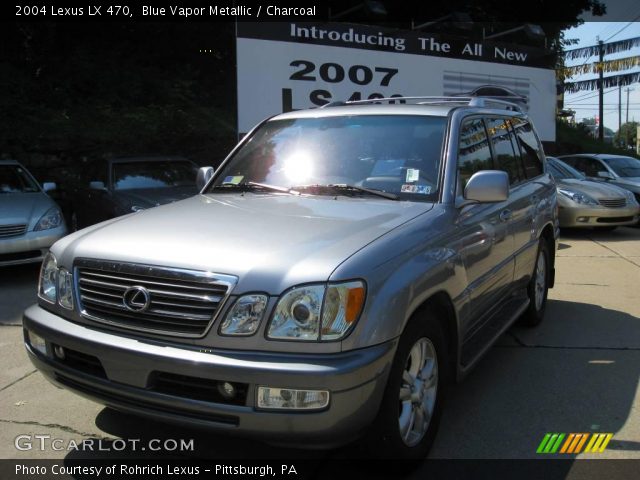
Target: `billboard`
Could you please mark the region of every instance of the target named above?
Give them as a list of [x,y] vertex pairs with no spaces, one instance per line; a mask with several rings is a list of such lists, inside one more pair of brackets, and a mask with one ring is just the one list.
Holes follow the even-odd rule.
[[555,141],[556,80],[554,70],[547,67],[550,59],[539,49],[492,42],[475,42],[453,37],[359,25],[288,22],[284,23],[252,23],[238,22],[237,30],[238,132],[245,133],[262,120],[277,113],[320,106],[333,101],[356,100],[400,96],[436,96],[466,93],[484,85],[496,85],[505,87],[525,99],[531,116],[543,141]]

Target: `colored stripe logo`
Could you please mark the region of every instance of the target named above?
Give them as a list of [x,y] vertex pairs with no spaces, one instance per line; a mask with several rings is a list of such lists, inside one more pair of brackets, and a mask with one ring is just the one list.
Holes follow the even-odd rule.
[[567,434],[563,433],[546,433],[538,447],[535,453],[542,454],[557,454],[603,453],[613,436],[613,433],[571,433]]

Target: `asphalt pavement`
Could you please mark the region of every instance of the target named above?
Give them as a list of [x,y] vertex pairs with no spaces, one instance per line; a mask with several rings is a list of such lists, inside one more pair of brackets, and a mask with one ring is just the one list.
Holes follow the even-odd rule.
[[[640,228],[620,228],[612,232],[582,231],[563,233],[556,263],[556,287],[550,291],[546,317],[542,325],[534,330],[515,326],[505,334],[467,378],[453,388],[449,396],[439,433],[430,455],[434,459],[540,459],[536,450],[546,433],[612,433],[613,437],[603,453],[583,453],[564,457],[579,460],[591,458],[640,459],[640,301]],[[0,269],[0,345],[4,368],[0,369],[0,458],[18,459],[119,458],[126,456],[168,456],[225,459],[276,458],[347,458],[358,449],[324,452],[277,448],[255,442],[152,422],[108,409],[51,385],[33,367],[25,354],[22,340],[21,315],[24,308],[35,302],[38,265]],[[69,451],[68,443],[92,441],[96,445],[118,445],[118,439],[193,440],[194,452],[138,451]],[[35,440],[30,448],[16,448],[16,437],[37,434],[49,436],[65,448],[56,450],[45,439],[44,451]]]

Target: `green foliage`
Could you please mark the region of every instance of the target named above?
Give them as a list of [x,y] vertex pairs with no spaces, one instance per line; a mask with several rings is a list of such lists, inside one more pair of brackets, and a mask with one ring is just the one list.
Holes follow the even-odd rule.
[[[236,139],[233,25],[169,24],[101,24],[83,25],[34,23],[13,26],[13,31],[5,32],[6,48],[0,61],[0,107],[4,113],[0,121],[0,154],[20,158],[33,153],[60,154],[70,157],[128,154],[181,154],[217,164]],[[215,53],[200,54],[203,48],[213,49]]]
[[640,124],[636,121],[632,121],[621,125],[620,129],[616,132],[615,136],[615,140],[616,144],[621,145],[630,145],[635,146],[637,139],[637,131]]
[[617,148],[610,143],[602,143],[592,136],[584,125],[571,125],[562,121],[558,121],[556,127],[556,148],[553,154],[558,155],[580,153],[606,153],[633,156],[637,156],[633,150],[626,150]]

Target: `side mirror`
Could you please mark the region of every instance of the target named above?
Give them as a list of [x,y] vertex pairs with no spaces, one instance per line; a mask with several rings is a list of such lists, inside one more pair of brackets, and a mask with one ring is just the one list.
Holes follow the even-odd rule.
[[42,187],[45,193],[46,192],[52,191],[57,189],[57,186],[55,182],[44,182],[42,186]]
[[607,171],[598,171],[597,174],[598,177],[604,179],[608,180],[612,180],[613,178],[613,176]]
[[90,189],[99,190],[106,190],[106,188],[104,182],[100,181],[92,181],[89,183],[89,187]]
[[207,183],[212,177],[214,173],[214,168],[210,166],[200,167],[197,173],[196,181],[196,185],[198,190],[202,190]]
[[490,203],[501,202],[507,200],[509,195],[509,180],[508,175],[505,171],[491,170],[486,170],[475,173],[469,180],[464,190],[464,197],[466,200],[473,201],[480,203]]

